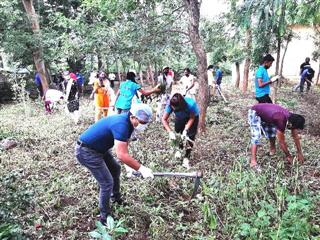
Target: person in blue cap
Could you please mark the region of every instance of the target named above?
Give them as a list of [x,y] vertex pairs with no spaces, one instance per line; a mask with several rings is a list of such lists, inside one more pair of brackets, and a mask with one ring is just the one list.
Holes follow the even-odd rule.
[[111,149],[115,146],[115,152],[118,159],[122,162],[135,170],[140,172],[143,178],[153,178],[153,174],[152,170],[144,166],[131,156],[128,151],[129,139],[133,131],[138,132],[143,131],[152,118],[152,110],[147,104],[137,104],[131,108],[130,112],[114,115],[101,119],[92,125],[80,135],[76,145],[75,152],[76,157],[80,164],[81,164],[87,168],[98,182],[100,189],[99,198],[100,220],[102,224],[106,223],[107,216],[111,214],[110,205],[110,200],[112,193],[115,202],[121,203],[122,201],[120,193],[120,178],[121,168],[119,162],[115,159],[111,153]]

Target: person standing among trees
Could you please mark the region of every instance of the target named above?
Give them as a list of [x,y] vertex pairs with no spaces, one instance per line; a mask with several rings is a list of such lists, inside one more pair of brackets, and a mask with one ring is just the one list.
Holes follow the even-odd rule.
[[78,89],[77,78],[75,74],[74,73],[70,73],[66,72],[65,71],[64,78],[67,82],[66,90],[67,108],[67,109],[75,123],[78,123],[80,117],[79,104],[79,96]]
[[208,81],[209,93],[209,97],[213,94],[215,89],[214,86],[215,88],[214,83],[214,74],[213,76],[214,69],[213,65],[209,65],[207,69]]
[[152,170],[142,165],[128,153],[129,139],[133,131],[143,131],[152,118],[152,110],[145,104],[137,104],[127,113],[114,115],[104,118],[92,125],[80,135],[76,145],[75,152],[76,157],[80,164],[88,168],[91,173],[97,181],[100,188],[99,198],[100,220],[105,226],[107,217],[111,214],[110,203],[110,198],[112,194],[115,202],[121,203],[122,201],[120,191],[120,182],[121,166],[110,153],[114,145],[117,158],[122,162],[135,170],[140,172],[143,178],[153,178]]
[[215,83],[217,86],[217,87],[221,89],[220,86],[222,81],[222,77],[223,75],[222,71],[217,64],[215,71]]
[[129,112],[130,109],[132,104],[132,100],[138,91],[145,96],[149,96],[151,94],[159,91],[160,90],[156,87],[149,91],[147,91],[141,88],[141,87],[135,80],[136,75],[134,71],[132,70],[127,73],[127,79],[126,81],[121,83],[118,91],[116,95],[115,105],[118,114],[126,112]]
[[79,93],[79,97],[81,97],[83,95],[84,79],[83,75],[80,72],[78,68],[76,71],[76,73],[77,81]]
[[303,62],[300,66],[300,75],[302,75],[303,71],[307,68],[311,68],[310,62],[310,58],[308,56],[305,60],[305,62]]
[[41,80],[40,74],[37,72],[36,72],[34,80],[35,83],[39,92],[40,97],[42,100],[44,96],[43,91]]
[[[265,103],[261,103],[255,105],[249,109],[248,114],[248,121],[250,126],[251,134],[251,154],[250,167],[255,168],[260,171],[260,168],[257,164],[256,155],[259,142],[260,144],[261,131],[270,142],[270,155],[274,155],[276,151],[275,142],[275,137],[276,135],[279,141],[280,147],[285,154],[286,160],[290,163],[292,163],[293,159],[288,149],[285,139],[285,130],[286,128],[291,130],[291,134],[295,144],[297,151],[297,157],[300,162],[303,162],[304,160],[301,147],[298,129],[304,129],[305,120],[303,116],[289,112],[288,110],[276,104]],[[268,127],[267,128],[263,126],[263,123],[266,123]]]
[[108,80],[107,81],[105,72],[101,71],[100,71],[98,75],[98,78],[95,79],[93,85],[93,90],[90,96],[92,99],[94,94],[95,96],[95,122],[97,122],[102,116],[105,117],[108,115],[108,111],[110,106],[110,97],[109,90],[110,88]]
[[185,68],[184,71],[184,76],[180,79],[180,83],[181,83],[185,92],[184,95],[185,96],[189,97],[195,100],[195,76],[191,74],[191,72],[189,68]]
[[164,66],[162,70],[162,74],[159,76],[158,77],[158,85],[157,85],[160,90],[160,94],[159,98],[160,98],[158,103],[156,117],[156,121],[159,122],[161,121],[165,107],[169,103],[171,91],[172,90],[173,78],[171,71],[170,73],[170,69],[168,66]]
[[[170,100],[169,104],[165,107],[165,112],[162,118],[162,123],[164,127],[169,133],[169,138],[174,141],[176,138],[175,134],[170,127],[169,122],[169,116],[173,111],[175,115],[175,132],[182,134],[182,138],[187,138],[187,144],[188,144],[185,155],[183,161],[183,166],[189,169],[189,160],[191,155],[191,151],[194,144],[195,137],[196,137],[199,120],[199,115],[200,111],[196,103],[192,98],[184,97],[179,93],[175,93]],[[182,144],[179,148],[183,148]]]
[[270,79],[270,78],[267,71],[272,65],[275,59],[269,54],[267,54],[262,58],[262,62],[255,74],[255,92],[256,100],[260,103],[272,103],[272,101],[269,95],[270,95],[270,84],[272,84],[277,78],[277,76],[274,77]]

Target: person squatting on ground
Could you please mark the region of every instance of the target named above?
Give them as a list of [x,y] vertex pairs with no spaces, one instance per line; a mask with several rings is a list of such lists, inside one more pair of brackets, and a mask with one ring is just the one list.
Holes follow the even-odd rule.
[[71,117],[75,123],[78,123],[80,117],[79,104],[79,96],[78,89],[77,78],[75,74],[73,73],[65,72],[64,74],[64,78],[67,82],[66,91],[67,107],[67,111],[70,113]]
[[272,64],[275,59],[269,54],[268,54],[262,58],[262,62],[255,74],[255,92],[256,100],[260,103],[272,103],[272,101],[269,95],[270,95],[270,84],[271,84],[276,80],[278,76],[276,76],[270,79],[267,70],[268,69],[272,66]]
[[109,95],[110,87],[109,82],[106,77],[106,73],[102,71],[98,73],[98,78],[95,79],[93,85],[93,90],[90,96],[90,99],[94,97],[95,101],[95,122],[97,122],[102,116],[105,117],[108,115],[108,110],[110,106],[110,93]]
[[270,143],[270,155],[274,155],[276,150],[275,145],[275,136],[277,136],[280,146],[280,147],[286,156],[286,160],[290,163],[292,163],[293,159],[288,149],[285,139],[285,135],[284,133],[286,128],[291,130],[291,134],[295,144],[297,151],[297,157],[300,162],[304,161],[298,133],[298,129],[303,129],[304,127],[305,120],[303,116],[289,112],[288,110],[278,105],[274,104],[264,103],[253,105],[253,107],[248,111],[248,121],[250,126],[251,134],[251,158],[250,165],[251,167],[259,169],[259,166],[257,165],[256,156],[258,146],[262,133],[269,139]]
[[160,122],[162,118],[166,105],[169,103],[171,91],[172,89],[173,79],[173,75],[170,71],[170,69],[168,66],[164,66],[162,70],[162,74],[159,76],[158,77],[158,86],[160,89],[159,101],[157,105],[156,120],[158,122]]
[[135,80],[136,75],[134,71],[129,71],[127,74],[127,79],[126,81],[121,83],[118,91],[116,97],[115,104],[118,114],[129,111],[131,107],[133,98],[137,93],[137,91],[146,96],[148,96],[153,93],[157,92],[160,90],[156,87],[149,91],[147,91],[141,88],[141,87]]
[[55,89],[48,89],[45,94],[45,98],[44,96],[45,102],[45,107],[46,113],[52,113],[53,109],[54,109],[56,104],[60,102],[61,103],[63,103],[64,96],[63,92],[60,91]]
[[[183,161],[183,166],[189,169],[189,160],[196,135],[199,121],[199,109],[196,103],[192,98],[184,97],[179,93],[175,93],[170,100],[169,104],[165,107],[165,112],[162,118],[162,123],[164,127],[169,133],[169,137],[172,141],[176,139],[175,133],[171,129],[169,123],[169,116],[173,111],[175,115],[175,132],[182,134],[182,137],[192,140],[191,141],[187,140],[188,145],[186,151]],[[180,148],[184,148],[181,145]]]
[[299,84],[300,89],[300,93],[302,93],[304,89],[304,85],[306,81],[307,85],[307,92],[309,91],[311,86],[312,80],[314,76],[315,71],[310,67],[308,67],[304,69],[301,75],[300,80],[300,86]]
[[128,141],[133,131],[143,131],[152,118],[152,111],[148,105],[144,104],[137,104],[129,112],[110,116],[102,119],[92,125],[80,135],[75,148],[75,154],[78,161],[90,171],[99,184],[100,189],[99,198],[100,220],[104,225],[106,222],[107,216],[111,214],[110,203],[110,198],[112,194],[115,202],[121,203],[122,201],[120,191],[120,180],[121,166],[110,153],[113,146],[115,147],[115,152],[118,159],[125,164],[142,174],[143,178],[153,178],[152,170],[142,165],[129,154],[128,149],[129,142]]
[[191,72],[189,68],[185,68],[184,71],[184,76],[180,79],[180,83],[181,83],[185,92],[184,95],[185,96],[189,97],[195,100],[196,91],[195,76],[191,74]]

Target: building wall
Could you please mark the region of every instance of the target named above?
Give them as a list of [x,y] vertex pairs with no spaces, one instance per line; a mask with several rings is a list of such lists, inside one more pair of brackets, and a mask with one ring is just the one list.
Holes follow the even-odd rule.
[[[283,76],[293,81],[298,81],[299,77],[300,66],[304,61],[306,57],[310,57],[312,59],[312,53],[315,49],[314,43],[312,37],[315,31],[310,27],[298,25],[291,26],[295,36],[289,44],[286,55],[284,59]],[[310,61],[312,67],[315,71],[315,79],[319,70],[319,63],[312,60]],[[275,73],[275,61],[272,66],[268,71],[270,75]],[[235,74],[235,64],[232,68],[232,76],[234,82],[236,77]],[[241,64],[240,69],[241,81],[243,76],[243,64]],[[250,75],[252,81],[254,77],[254,71],[251,71]],[[284,49],[281,49],[281,56],[282,56]],[[275,59],[277,54],[273,53],[273,55]]]

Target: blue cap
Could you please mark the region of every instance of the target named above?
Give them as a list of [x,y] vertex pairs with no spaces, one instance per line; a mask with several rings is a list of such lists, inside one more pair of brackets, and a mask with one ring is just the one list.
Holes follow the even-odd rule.
[[140,103],[136,104],[133,104],[131,109],[130,110],[131,114],[137,118],[139,120],[146,123],[150,122],[152,119],[152,111],[150,107],[146,104]]

